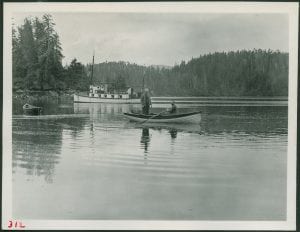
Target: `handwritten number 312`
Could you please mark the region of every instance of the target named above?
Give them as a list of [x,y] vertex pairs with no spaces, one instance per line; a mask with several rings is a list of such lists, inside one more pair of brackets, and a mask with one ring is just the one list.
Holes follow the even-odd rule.
[[23,223],[18,221],[12,222],[14,221],[10,220],[9,219],[8,228],[14,228],[12,227],[17,228],[24,228],[26,227],[22,224]]

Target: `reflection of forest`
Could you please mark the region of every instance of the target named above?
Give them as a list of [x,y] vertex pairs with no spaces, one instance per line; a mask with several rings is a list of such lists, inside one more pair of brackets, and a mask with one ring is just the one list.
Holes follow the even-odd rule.
[[77,137],[78,133],[83,130],[86,122],[83,118],[65,118],[61,119],[49,119],[45,120],[33,119],[32,120],[24,119],[13,120],[12,138],[13,140],[13,172],[15,172],[18,167],[26,170],[26,175],[33,176],[33,175],[40,176],[44,176],[46,181],[50,184],[53,180],[53,178],[55,167],[59,162],[61,153],[63,130],[71,130],[71,134],[73,138]]
[[202,116],[201,127],[205,133],[214,134],[225,133],[233,133],[242,132],[246,134],[252,134],[264,136],[272,134],[287,134],[288,116],[288,108],[284,106],[276,107],[266,107],[256,106],[247,107],[249,106],[227,107],[223,107],[219,106],[217,107],[209,106],[211,107],[206,106],[206,107],[202,109]]

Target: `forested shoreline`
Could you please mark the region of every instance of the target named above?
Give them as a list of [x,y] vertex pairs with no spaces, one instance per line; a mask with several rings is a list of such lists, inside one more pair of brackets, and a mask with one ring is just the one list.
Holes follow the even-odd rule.
[[54,29],[55,24],[50,14],[45,14],[41,19],[37,18],[26,18],[23,25],[17,28],[13,27],[12,34],[12,60],[13,82],[13,88],[16,92],[17,90],[30,91],[60,91],[81,88],[87,88],[89,84],[87,81],[86,71],[84,65],[79,62],[74,58],[70,64],[63,67],[62,62],[63,57],[61,44],[59,38],[59,36]]
[[93,70],[93,79],[91,79],[91,64],[84,65],[74,58],[69,65],[62,66],[63,50],[51,15],[47,14],[40,18],[26,18],[23,25],[17,28],[13,27],[12,36],[12,55],[13,87],[14,93],[21,92],[46,91],[63,92],[86,91],[91,83],[97,84],[104,82],[126,85],[139,89],[144,85],[151,89],[153,96],[288,96],[288,53],[277,51],[256,49],[227,52],[218,52],[210,54],[201,55],[186,62],[182,61],[179,65],[168,67],[143,66],[126,62],[107,62],[95,64]]
[[155,96],[288,96],[288,54],[277,51],[266,51],[260,50],[216,53],[204,55],[186,62],[182,61],[180,65],[176,65],[171,68],[158,68],[141,66],[124,62],[111,62],[98,64],[94,66],[94,79],[96,83],[105,82],[112,82],[121,76],[124,78],[128,86],[132,86],[138,88],[142,85],[144,79],[145,86],[150,88]]

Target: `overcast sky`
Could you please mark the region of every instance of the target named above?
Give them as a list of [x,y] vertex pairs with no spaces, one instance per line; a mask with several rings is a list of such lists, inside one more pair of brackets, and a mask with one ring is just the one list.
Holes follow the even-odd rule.
[[[94,49],[95,51],[95,63],[107,61],[126,61],[143,65],[173,65],[183,60],[187,61],[202,54],[219,51],[234,51],[244,49],[270,49],[288,52],[288,15],[282,14],[198,14],[192,13],[188,14],[178,13],[51,13],[56,24],[55,29],[58,33],[61,41],[64,55],[63,64],[69,63],[74,58],[85,64],[91,62]],[[15,25],[21,25],[25,17],[32,16],[41,17],[42,13],[18,13],[13,16]]]

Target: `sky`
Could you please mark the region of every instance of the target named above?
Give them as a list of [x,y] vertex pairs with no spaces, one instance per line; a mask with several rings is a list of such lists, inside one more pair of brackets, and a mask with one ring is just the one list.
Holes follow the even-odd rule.
[[[163,65],[172,66],[202,55],[215,52],[260,49],[269,49],[287,52],[289,48],[288,39],[288,14],[265,13],[261,14],[229,13],[225,14],[181,13],[79,13],[64,13],[56,12],[51,14],[55,23],[55,29],[59,36],[62,45],[64,58],[63,65],[68,64],[74,58],[83,63],[91,63],[93,54],[95,51],[95,63],[114,61],[122,61],[144,65]],[[15,13],[12,20],[16,26],[22,25],[26,17],[41,17],[43,12],[33,13]]]

